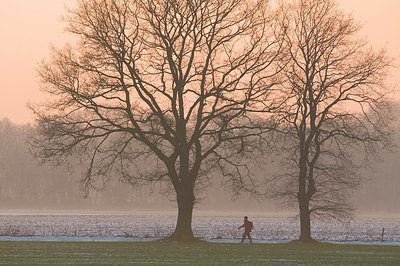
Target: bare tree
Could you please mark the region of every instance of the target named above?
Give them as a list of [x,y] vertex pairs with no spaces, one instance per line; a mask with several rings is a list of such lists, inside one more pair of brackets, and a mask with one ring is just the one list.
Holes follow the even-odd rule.
[[359,37],[358,33],[361,27],[349,16],[340,11],[335,0],[298,0],[284,3],[280,6],[282,16],[279,20],[286,29],[284,40],[287,56],[282,63],[285,67],[283,72],[286,78],[282,90],[289,98],[277,113],[276,119],[281,121],[279,129],[282,138],[281,161],[286,171],[282,174],[274,176],[271,190],[272,196],[294,207],[298,204],[301,230],[299,241],[312,241],[310,217],[347,218],[351,217],[353,210],[348,201],[349,193],[358,187],[363,179],[360,175],[360,167],[367,165],[372,155],[379,155],[380,148],[388,148],[391,144],[391,131],[389,127],[391,118],[391,108],[387,98],[391,93],[384,84],[391,61],[383,50],[377,52],[368,47],[368,43]]
[[77,36],[78,44],[59,50],[54,49],[51,61],[41,63],[38,71],[43,89],[51,98],[45,103],[31,107],[37,118],[39,133],[31,141],[36,155],[40,158],[64,164],[72,154],[87,157],[88,169],[82,180],[83,187],[87,191],[105,184],[115,171],[119,173],[122,181],[134,185],[150,182],[167,181],[176,193],[178,212],[176,228],[170,238],[178,240],[194,240],[191,224],[193,207],[195,203],[195,188],[211,170],[218,168],[234,187],[251,188],[245,166],[235,159],[247,152],[246,138],[259,135],[263,130],[252,118],[251,112],[264,112],[276,107],[271,96],[275,74],[279,70],[275,62],[280,53],[281,46],[272,27],[275,21],[264,1],[251,2],[236,0],[137,0],[80,0],[76,9],[69,11],[67,30]]

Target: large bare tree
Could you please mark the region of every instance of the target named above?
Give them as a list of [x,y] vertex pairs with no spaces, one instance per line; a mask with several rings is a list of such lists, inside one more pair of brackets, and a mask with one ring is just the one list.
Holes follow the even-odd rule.
[[360,167],[365,166],[374,155],[378,155],[381,148],[388,148],[391,144],[390,124],[391,114],[389,101],[391,92],[384,84],[391,62],[384,50],[378,51],[372,50],[366,41],[359,36],[360,27],[351,16],[343,13],[334,0],[297,0],[284,2],[280,7],[282,16],[280,20],[285,29],[284,45],[286,57],[283,62],[285,79],[282,90],[289,97],[276,116],[280,123],[282,146],[280,157],[285,170],[283,174],[274,176],[271,189],[272,196],[292,206],[298,206],[300,221],[300,241],[312,241],[310,217],[347,218],[351,217],[353,210],[348,201],[350,192],[357,188],[362,180]]
[[246,166],[234,159],[247,152],[246,139],[260,134],[263,130],[254,121],[252,111],[263,112],[276,107],[271,96],[278,66],[274,63],[280,54],[281,44],[277,38],[277,28],[273,30],[274,18],[268,10],[265,1],[217,0],[81,0],[75,9],[69,10],[67,30],[78,38],[76,45],[53,50],[51,60],[42,63],[38,71],[43,89],[50,97],[47,102],[30,107],[37,117],[39,132],[31,141],[37,157],[59,163],[65,163],[71,155],[87,157],[88,169],[82,180],[83,187],[87,190],[103,185],[117,171],[122,181],[133,185],[166,180],[176,192],[178,211],[176,229],[169,238],[179,240],[194,240],[191,224],[193,208],[195,201],[195,188],[210,170],[218,168],[234,187],[251,186],[245,172]]

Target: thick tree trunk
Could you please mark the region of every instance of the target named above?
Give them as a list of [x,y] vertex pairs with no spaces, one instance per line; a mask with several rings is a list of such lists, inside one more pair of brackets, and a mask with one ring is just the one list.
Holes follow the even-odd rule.
[[304,242],[314,242],[314,241],[311,236],[311,227],[310,218],[309,205],[309,201],[303,198],[299,197],[299,201],[300,219],[300,234],[299,241]]
[[307,188],[307,181],[306,183],[307,175],[306,156],[302,155],[299,161],[300,168],[299,179],[299,188],[297,196],[298,201],[299,205],[300,221],[300,236],[298,241],[303,242],[314,242],[311,236],[311,227],[310,214],[309,205],[311,197],[315,191],[314,185],[312,183],[312,187],[310,190],[310,181]]
[[182,241],[195,241],[196,239],[193,234],[192,227],[192,218],[193,210],[195,199],[193,191],[193,188],[188,188],[188,189],[178,192],[177,193],[178,214],[176,227],[174,232],[168,238],[169,240]]

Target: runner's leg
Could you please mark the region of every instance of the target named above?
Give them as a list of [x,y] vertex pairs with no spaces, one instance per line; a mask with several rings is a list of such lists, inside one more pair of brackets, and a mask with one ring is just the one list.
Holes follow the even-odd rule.
[[242,238],[241,243],[243,243],[245,239],[246,235],[246,233],[245,231],[242,235]]

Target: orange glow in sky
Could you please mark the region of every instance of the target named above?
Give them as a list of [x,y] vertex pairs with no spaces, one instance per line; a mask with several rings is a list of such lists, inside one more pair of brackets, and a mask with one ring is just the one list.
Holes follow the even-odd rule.
[[[29,102],[39,102],[45,97],[40,91],[37,81],[35,68],[42,59],[48,58],[50,44],[61,48],[71,37],[63,31],[65,25],[61,20],[61,16],[66,14],[64,6],[70,7],[74,5],[75,0],[0,0],[0,7],[0,119],[7,117],[15,123],[21,123],[32,122],[32,115],[25,105]],[[352,12],[354,17],[358,21],[365,23],[362,34],[366,36],[375,49],[386,47],[390,56],[400,57],[400,0],[339,0],[339,5],[347,12]],[[400,70],[395,69],[390,83],[400,86]],[[400,59],[397,64],[400,65]]]

